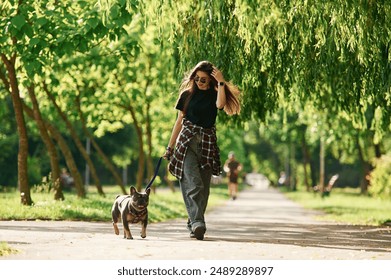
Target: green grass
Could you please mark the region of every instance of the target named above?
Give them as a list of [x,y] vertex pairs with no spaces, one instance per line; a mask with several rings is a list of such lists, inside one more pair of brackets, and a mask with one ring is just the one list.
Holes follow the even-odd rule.
[[316,193],[309,193],[304,191],[288,192],[284,192],[287,197],[300,204],[305,208],[319,210],[325,213],[325,215],[320,215],[318,219],[357,225],[371,225],[378,226],[391,222],[391,201],[387,200],[383,200],[363,195],[360,195],[360,190],[356,188],[334,188],[331,193],[330,196],[322,198],[320,194]]
[[8,246],[8,244],[4,242],[0,242],[0,256],[5,256],[18,253],[19,251]]
[[[20,204],[19,192],[14,189],[9,189],[0,193],[0,220],[71,220],[94,221],[111,221],[111,208],[116,195],[121,193],[118,187],[104,187],[105,197],[98,195],[95,188],[91,187],[90,188],[86,199],[80,199],[73,193],[65,193],[65,201],[54,201],[52,193],[48,193],[32,192],[31,194],[34,204],[33,206],[25,206]],[[150,197],[149,212],[149,222],[159,222],[171,219],[180,218],[186,218],[187,215],[182,196],[178,189],[174,194],[170,191],[157,188],[156,194],[151,193]],[[208,209],[220,204],[228,199],[227,186],[223,184],[216,186],[212,186]]]

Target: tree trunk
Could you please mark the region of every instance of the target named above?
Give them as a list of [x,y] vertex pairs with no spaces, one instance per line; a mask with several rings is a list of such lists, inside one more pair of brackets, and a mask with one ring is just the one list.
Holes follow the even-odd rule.
[[[146,108],[147,106],[146,113],[146,127],[147,145],[148,149],[147,156],[147,178],[148,178],[152,179],[154,172],[152,157],[152,140],[151,121],[149,112],[150,110],[150,104],[147,100]],[[156,188],[155,184],[152,184],[151,188],[154,194],[155,192],[156,194]]]
[[76,145],[76,146],[86,161],[90,169],[91,175],[96,185],[99,194],[103,196],[105,196],[98,176],[95,167],[77,134],[73,126],[70,122],[67,117],[62,111],[58,105],[54,97],[50,92],[48,89],[46,84],[43,84],[44,89],[47,95],[52,102],[60,116],[62,118],[71,134],[71,136],[74,141]]
[[140,126],[133,109],[130,105],[128,108],[132,116],[134,125],[137,133],[137,137],[139,145],[139,154],[138,169],[136,179],[136,188],[139,192],[142,188],[143,180],[144,176],[145,164],[145,158],[143,140],[143,134],[141,126]]
[[315,160],[311,158],[311,154],[309,154],[310,162],[310,169],[311,185],[313,187],[317,185],[318,172],[317,171],[317,165]]
[[325,190],[325,145],[323,135],[320,140],[320,172],[319,185],[319,189],[323,194]]
[[[138,143],[139,143],[138,150],[139,152],[138,169],[136,177],[136,189],[140,192],[143,182],[145,167],[145,156],[144,152],[143,133],[142,128],[137,118],[134,107],[132,107],[131,102],[129,99],[129,103],[125,105],[123,104],[116,104],[117,106],[127,110],[130,112],[137,135]],[[123,89],[123,86],[121,81],[115,74],[119,86]],[[148,80],[145,89],[147,89],[149,82]]]
[[371,168],[371,165],[365,159],[363,151],[359,142],[359,137],[357,134],[356,139],[356,143],[358,151],[359,161],[360,159],[361,171],[361,177],[360,184],[361,194],[367,194],[368,190],[369,183],[368,176],[370,172]]
[[304,177],[304,183],[306,187],[306,191],[308,192],[311,191],[311,187],[309,183],[309,178],[307,170],[307,166],[309,165],[310,161],[310,156],[307,143],[306,142],[305,135],[303,132],[302,139],[302,145],[303,159]]
[[74,179],[75,184],[75,188],[77,192],[78,197],[83,198],[87,197],[86,196],[86,192],[84,186],[83,181],[74,159],[72,153],[65,140],[62,136],[60,132],[52,125],[47,126],[50,132],[52,137],[55,139],[59,146],[65,159],[68,168],[71,175]]
[[[44,122],[45,126],[50,133],[52,138],[56,140],[63,155],[72,177],[74,177],[75,187],[78,197],[82,198],[86,198],[86,195],[81,176],[78,170],[71,151],[68,146],[66,142],[63,138],[60,132],[52,125],[48,121]],[[32,109],[27,106],[28,105],[23,104],[24,111],[28,114],[30,118],[34,119],[34,114]]]
[[382,155],[380,144],[375,144],[374,146],[375,150],[375,154],[376,158],[380,158]]
[[102,159],[105,165],[111,173],[116,182],[120,187],[123,194],[127,194],[127,193],[124,187],[124,184],[120,176],[116,170],[115,167],[110,160],[103,151],[98,144],[94,139],[93,135],[90,133],[86,126],[86,124],[85,119],[81,110],[80,102],[80,98],[78,95],[76,99],[76,104],[81,122],[82,126],[82,128],[86,136],[89,137],[93,146],[98,153],[99,155]]
[[40,135],[47,149],[50,160],[51,170],[51,181],[54,191],[54,200],[64,200],[64,196],[62,190],[60,182],[60,171],[58,155],[56,148],[48,133],[47,129],[45,126],[42,116],[40,112],[39,105],[35,94],[34,85],[28,87],[28,92],[33,106],[33,110],[34,118],[37,124],[38,128],[40,132]]
[[297,176],[297,171],[295,159],[295,145],[292,141],[290,144],[290,160],[289,158],[290,166],[290,171],[291,175],[290,180],[290,189],[291,191],[295,191],[297,190],[296,186]]
[[28,157],[28,138],[24,115],[22,105],[15,68],[15,62],[16,58],[15,54],[9,61],[4,54],[1,54],[1,57],[6,67],[8,73],[9,83],[11,90],[11,95],[15,116],[19,138],[18,163],[18,186],[20,191],[21,201],[22,205],[32,205],[33,203],[31,196],[30,189],[28,181],[28,165],[27,161]]

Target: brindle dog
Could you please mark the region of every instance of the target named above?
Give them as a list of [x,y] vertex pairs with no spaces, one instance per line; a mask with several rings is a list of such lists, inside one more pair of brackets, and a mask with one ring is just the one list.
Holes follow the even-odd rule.
[[130,195],[118,195],[112,207],[112,220],[115,234],[119,236],[119,229],[117,225],[117,222],[122,220],[124,231],[124,238],[129,239],[133,239],[132,235],[129,228],[129,224],[135,224],[141,222],[142,227],[141,232],[141,237],[144,238],[146,237],[146,229],[148,221],[148,212],[147,207],[149,202],[149,198],[150,190],[149,188],[144,192],[141,193],[136,191],[136,189],[132,186],[130,189]]

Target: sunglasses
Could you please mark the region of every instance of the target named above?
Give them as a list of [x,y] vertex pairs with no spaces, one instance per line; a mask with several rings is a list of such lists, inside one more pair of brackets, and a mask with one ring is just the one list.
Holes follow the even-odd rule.
[[196,83],[200,82],[198,83],[204,84],[208,82],[208,79],[206,78],[201,78],[197,76],[197,78],[196,76],[194,80]]

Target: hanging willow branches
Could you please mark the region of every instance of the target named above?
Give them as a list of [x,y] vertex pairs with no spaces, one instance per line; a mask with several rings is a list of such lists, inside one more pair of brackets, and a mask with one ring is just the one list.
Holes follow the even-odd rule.
[[248,119],[253,118],[264,120],[268,112],[275,110],[278,105],[278,98],[303,102],[312,101],[319,109],[332,108],[344,111],[361,126],[365,125],[361,120],[369,110],[382,110],[371,119],[372,126],[381,132],[390,128],[391,110],[391,58],[390,49],[391,29],[388,23],[391,22],[391,3],[387,1],[329,1],[325,3],[317,1],[228,0],[222,1],[183,1],[153,1],[144,4],[144,15],[161,26],[162,46],[176,49],[178,53],[178,70],[182,72],[198,61],[205,59],[213,61],[227,73],[228,78],[241,85],[243,92],[243,118]]

